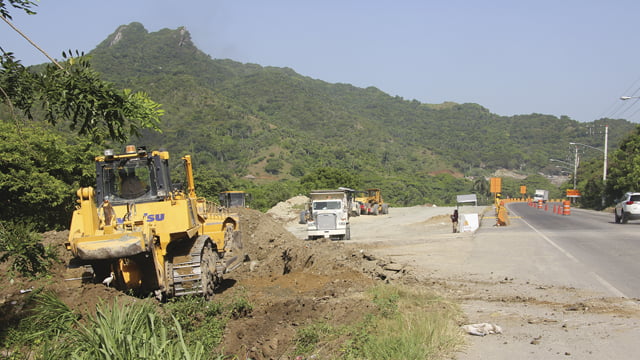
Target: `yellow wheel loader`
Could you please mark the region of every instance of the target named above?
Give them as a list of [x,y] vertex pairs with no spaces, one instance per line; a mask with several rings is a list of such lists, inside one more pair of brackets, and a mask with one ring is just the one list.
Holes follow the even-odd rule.
[[356,196],[355,201],[359,204],[360,208],[361,215],[369,215],[388,214],[389,208],[388,204],[384,203],[381,194],[381,190],[376,188],[358,191]]
[[191,159],[189,155],[182,157],[184,168],[184,183],[171,183],[168,151],[148,151],[143,147],[127,146],[124,154],[115,154],[113,150],[105,150],[104,155],[95,158],[96,172],[96,187],[78,189],[78,205],[73,214],[67,248],[73,254],[75,263],[92,266],[95,282],[99,283],[113,274],[111,286],[124,291],[132,291],[143,296],[152,293],[160,300],[188,294],[201,294],[207,299],[211,298],[222,281],[223,275],[241,264],[243,257],[238,215],[196,196]]

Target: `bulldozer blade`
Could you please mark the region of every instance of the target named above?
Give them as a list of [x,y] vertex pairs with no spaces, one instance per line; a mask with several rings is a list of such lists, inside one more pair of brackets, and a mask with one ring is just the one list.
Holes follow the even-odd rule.
[[233,233],[232,240],[232,248],[240,250],[243,249],[242,236],[242,235],[241,231],[236,231]]
[[239,261],[239,256],[233,256],[233,257],[225,261],[225,273],[228,273],[233,270],[240,266],[242,263],[243,262]]

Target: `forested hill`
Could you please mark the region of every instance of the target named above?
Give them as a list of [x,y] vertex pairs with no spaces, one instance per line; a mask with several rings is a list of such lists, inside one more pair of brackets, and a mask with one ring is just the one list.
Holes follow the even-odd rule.
[[515,169],[529,175],[549,166],[549,158],[567,159],[570,141],[603,147],[602,125],[609,124],[609,144],[613,148],[635,125],[625,120],[602,119],[589,123],[581,123],[566,117],[535,114],[506,117],[496,115],[480,105],[448,103],[433,105],[391,96],[373,87],[364,89],[345,84],[333,84],[303,76],[288,68],[276,68],[212,58],[195,47],[186,28],[149,33],[139,22],[120,27],[91,52],[93,66],[117,86],[146,91],[167,110],[162,123],[163,134],[146,134],[142,142],[152,147],[164,147],[176,153],[191,153],[197,165],[213,169],[228,176],[254,175],[259,178],[299,178],[317,167],[330,167],[349,170],[361,177],[367,185],[376,186],[375,182],[392,177],[405,178],[444,171],[467,175],[487,175],[497,168]]

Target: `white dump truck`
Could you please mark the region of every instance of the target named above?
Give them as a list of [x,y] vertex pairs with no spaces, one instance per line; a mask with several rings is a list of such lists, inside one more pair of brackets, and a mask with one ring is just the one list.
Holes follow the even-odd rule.
[[310,192],[310,202],[306,220],[308,240],[312,240],[324,237],[339,240],[350,240],[350,225],[349,221],[350,203],[350,195],[348,191],[342,190],[315,190]]

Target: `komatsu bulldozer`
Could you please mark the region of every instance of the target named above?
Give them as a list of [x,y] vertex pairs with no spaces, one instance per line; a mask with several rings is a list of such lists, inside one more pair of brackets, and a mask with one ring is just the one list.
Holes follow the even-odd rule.
[[225,273],[242,264],[243,257],[238,215],[196,196],[191,159],[189,155],[182,157],[184,168],[184,183],[171,182],[168,151],[147,151],[145,147],[127,146],[125,153],[116,155],[113,150],[105,150],[104,155],[95,158],[96,174],[96,186],[78,189],[78,204],[72,218],[67,248],[73,254],[75,262],[92,268],[95,282],[101,282],[113,273],[111,286],[124,291],[132,291],[143,296],[152,293],[160,300],[188,294],[201,294],[208,299],[212,298]]

